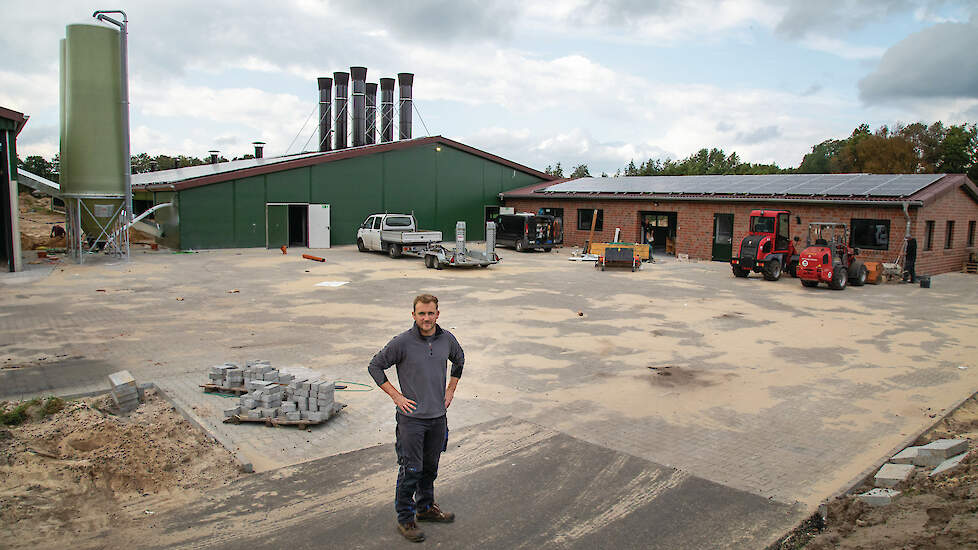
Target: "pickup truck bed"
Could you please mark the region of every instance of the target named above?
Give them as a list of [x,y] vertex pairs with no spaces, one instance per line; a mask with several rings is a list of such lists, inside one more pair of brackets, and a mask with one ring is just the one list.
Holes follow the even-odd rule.
[[381,233],[381,240],[384,242],[390,242],[402,244],[411,244],[437,242],[441,242],[443,234],[439,231],[407,231],[383,230]]

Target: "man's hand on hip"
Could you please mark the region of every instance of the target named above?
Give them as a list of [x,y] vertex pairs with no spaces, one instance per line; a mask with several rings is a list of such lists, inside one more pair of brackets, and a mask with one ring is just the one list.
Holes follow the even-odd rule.
[[397,407],[402,413],[407,414],[413,411],[416,407],[416,402],[412,400],[407,398],[401,394],[391,397]]
[[445,395],[445,400],[444,404],[446,409],[449,408],[450,405],[453,399],[454,391],[454,389],[447,389]]

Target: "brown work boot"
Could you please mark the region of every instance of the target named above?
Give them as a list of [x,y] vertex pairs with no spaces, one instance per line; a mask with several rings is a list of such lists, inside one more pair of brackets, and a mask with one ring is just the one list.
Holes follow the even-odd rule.
[[450,512],[445,512],[440,509],[437,504],[433,504],[429,509],[423,512],[419,512],[415,515],[418,521],[426,521],[448,523],[453,522],[455,518],[455,514]]
[[415,521],[410,521],[406,523],[398,523],[398,530],[405,538],[412,542],[423,542],[425,539],[425,535],[418,527]]

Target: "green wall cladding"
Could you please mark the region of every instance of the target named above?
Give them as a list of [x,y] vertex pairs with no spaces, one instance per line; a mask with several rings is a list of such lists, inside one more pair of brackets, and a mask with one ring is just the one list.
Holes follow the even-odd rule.
[[185,249],[193,249],[266,246],[266,203],[331,204],[331,245],[354,244],[358,225],[370,214],[384,211],[414,213],[422,229],[442,230],[445,240],[453,240],[456,220],[465,220],[470,241],[484,239],[484,207],[499,205],[498,193],[540,182],[540,178],[445,145],[424,144],[416,147],[362,156],[189,189],[180,192],[180,246]]

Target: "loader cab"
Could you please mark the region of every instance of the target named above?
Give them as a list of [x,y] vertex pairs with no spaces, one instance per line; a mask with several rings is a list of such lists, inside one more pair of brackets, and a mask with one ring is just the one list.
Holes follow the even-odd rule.
[[791,238],[790,227],[790,212],[785,210],[752,210],[749,218],[748,233],[742,240],[739,255],[730,261],[735,277],[747,277],[750,272],[761,273],[767,280],[777,280],[781,275],[782,271],[786,271],[793,276],[797,264],[798,256]]

